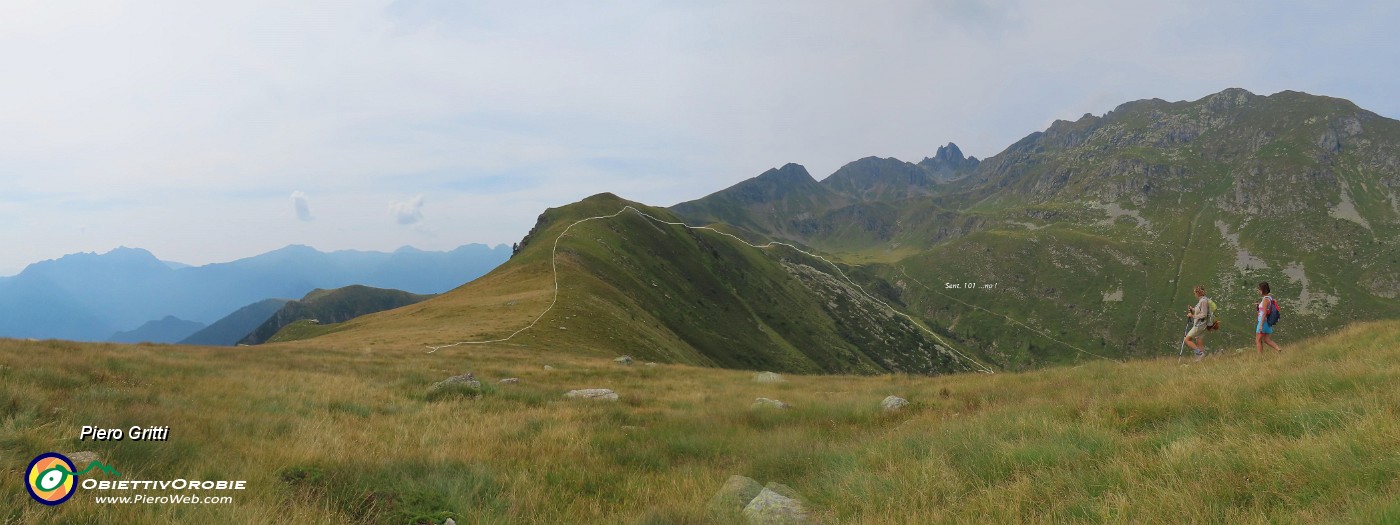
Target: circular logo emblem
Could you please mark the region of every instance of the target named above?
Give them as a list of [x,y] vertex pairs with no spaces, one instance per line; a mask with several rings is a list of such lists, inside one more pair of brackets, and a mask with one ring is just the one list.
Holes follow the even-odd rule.
[[26,487],[29,493],[36,501],[51,506],[60,504],[68,500],[74,494],[76,482],[75,466],[70,459],[61,454],[51,452],[38,455],[30,464],[26,472]]

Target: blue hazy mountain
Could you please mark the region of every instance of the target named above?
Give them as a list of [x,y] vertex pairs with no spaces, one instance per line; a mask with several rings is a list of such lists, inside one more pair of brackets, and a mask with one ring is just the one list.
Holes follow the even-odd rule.
[[134,330],[118,332],[106,339],[110,342],[129,343],[149,342],[156,343],[175,343],[187,337],[205,327],[204,323],[183,320],[173,316],[167,316],[162,319],[149,321]]
[[33,338],[56,338],[102,342],[115,332],[132,330],[149,321],[170,316],[206,324],[219,320],[238,309],[264,299],[301,297],[316,288],[331,289],[357,284],[427,294],[444,292],[481,276],[510,257],[510,246],[469,244],[447,252],[428,252],[405,247],[391,253],[360,251],[321,252],[308,246],[293,245],[249,258],[194,267],[175,268],[143,249],[121,247],[104,254],[80,253],[31,264],[16,276],[0,278],[0,337]]
[[267,321],[287,303],[288,299],[273,298],[264,300],[242,307],[221,319],[179,341],[180,344],[219,346],[232,346]]

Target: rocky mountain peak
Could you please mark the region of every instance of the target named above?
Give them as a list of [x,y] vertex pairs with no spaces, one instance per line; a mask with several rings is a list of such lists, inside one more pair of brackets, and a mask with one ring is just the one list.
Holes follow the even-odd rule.
[[940,146],[933,158],[945,162],[961,162],[965,159],[959,147],[954,142],[950,142],[945,146]]
[[934,156],[923,159],[918,165],[933,174],[938,181],[945,181],[957,178],[958,173],[974,168],[981,162],[975,157],[966,157],[955,143],[950,142],[946,145],[939,147]]
[[803,165],[793,163],[789,163],[779,168],[770,169],[756,177],[761,180],[782,183],[792,183],[815,182],[813,178]]
[[1206,106],[1209,110],[1218,112],[1234,110],[1242,107],[1258,96],[1249,91],[1241,88],[1228,88],[1216,94],[1207,97]]

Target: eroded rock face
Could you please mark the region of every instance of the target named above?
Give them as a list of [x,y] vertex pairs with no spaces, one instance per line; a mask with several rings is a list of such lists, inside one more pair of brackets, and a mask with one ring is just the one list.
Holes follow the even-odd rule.
[[620,398],[612,389],[581,389],[579,390],[571,390],[565,394],[565,398],[576,399],[574,398],[601,400],[612,401],[616,401]]

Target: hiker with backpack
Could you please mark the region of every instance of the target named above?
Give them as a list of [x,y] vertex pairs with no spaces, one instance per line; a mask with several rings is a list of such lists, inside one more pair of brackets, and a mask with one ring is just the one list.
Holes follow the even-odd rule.
[[1204,285],[1197,284],[1193,291],[1197,299],[1197,305],[1188,308],[1187,315],[1191,322],[1191,327],[1186,333],[1184,343],[1192,348],[1196,361],[1200,361],[1205,355],[1205,349],[1203,338],[1205,333],[1214,323],[1214,313],[1211,300],[1207,297]]
[[1266,343],[1277,351],[1275,352],[1281,353],[1281,349],[1271,338],[1273,327],[1278,321],[1281,316],[1277,301],[1271,296],[1269,282],[1260,282],[1257,289],[1262,298],[1257,307],[1256,340],[1256,354],[1262,354],[1263,347]]

